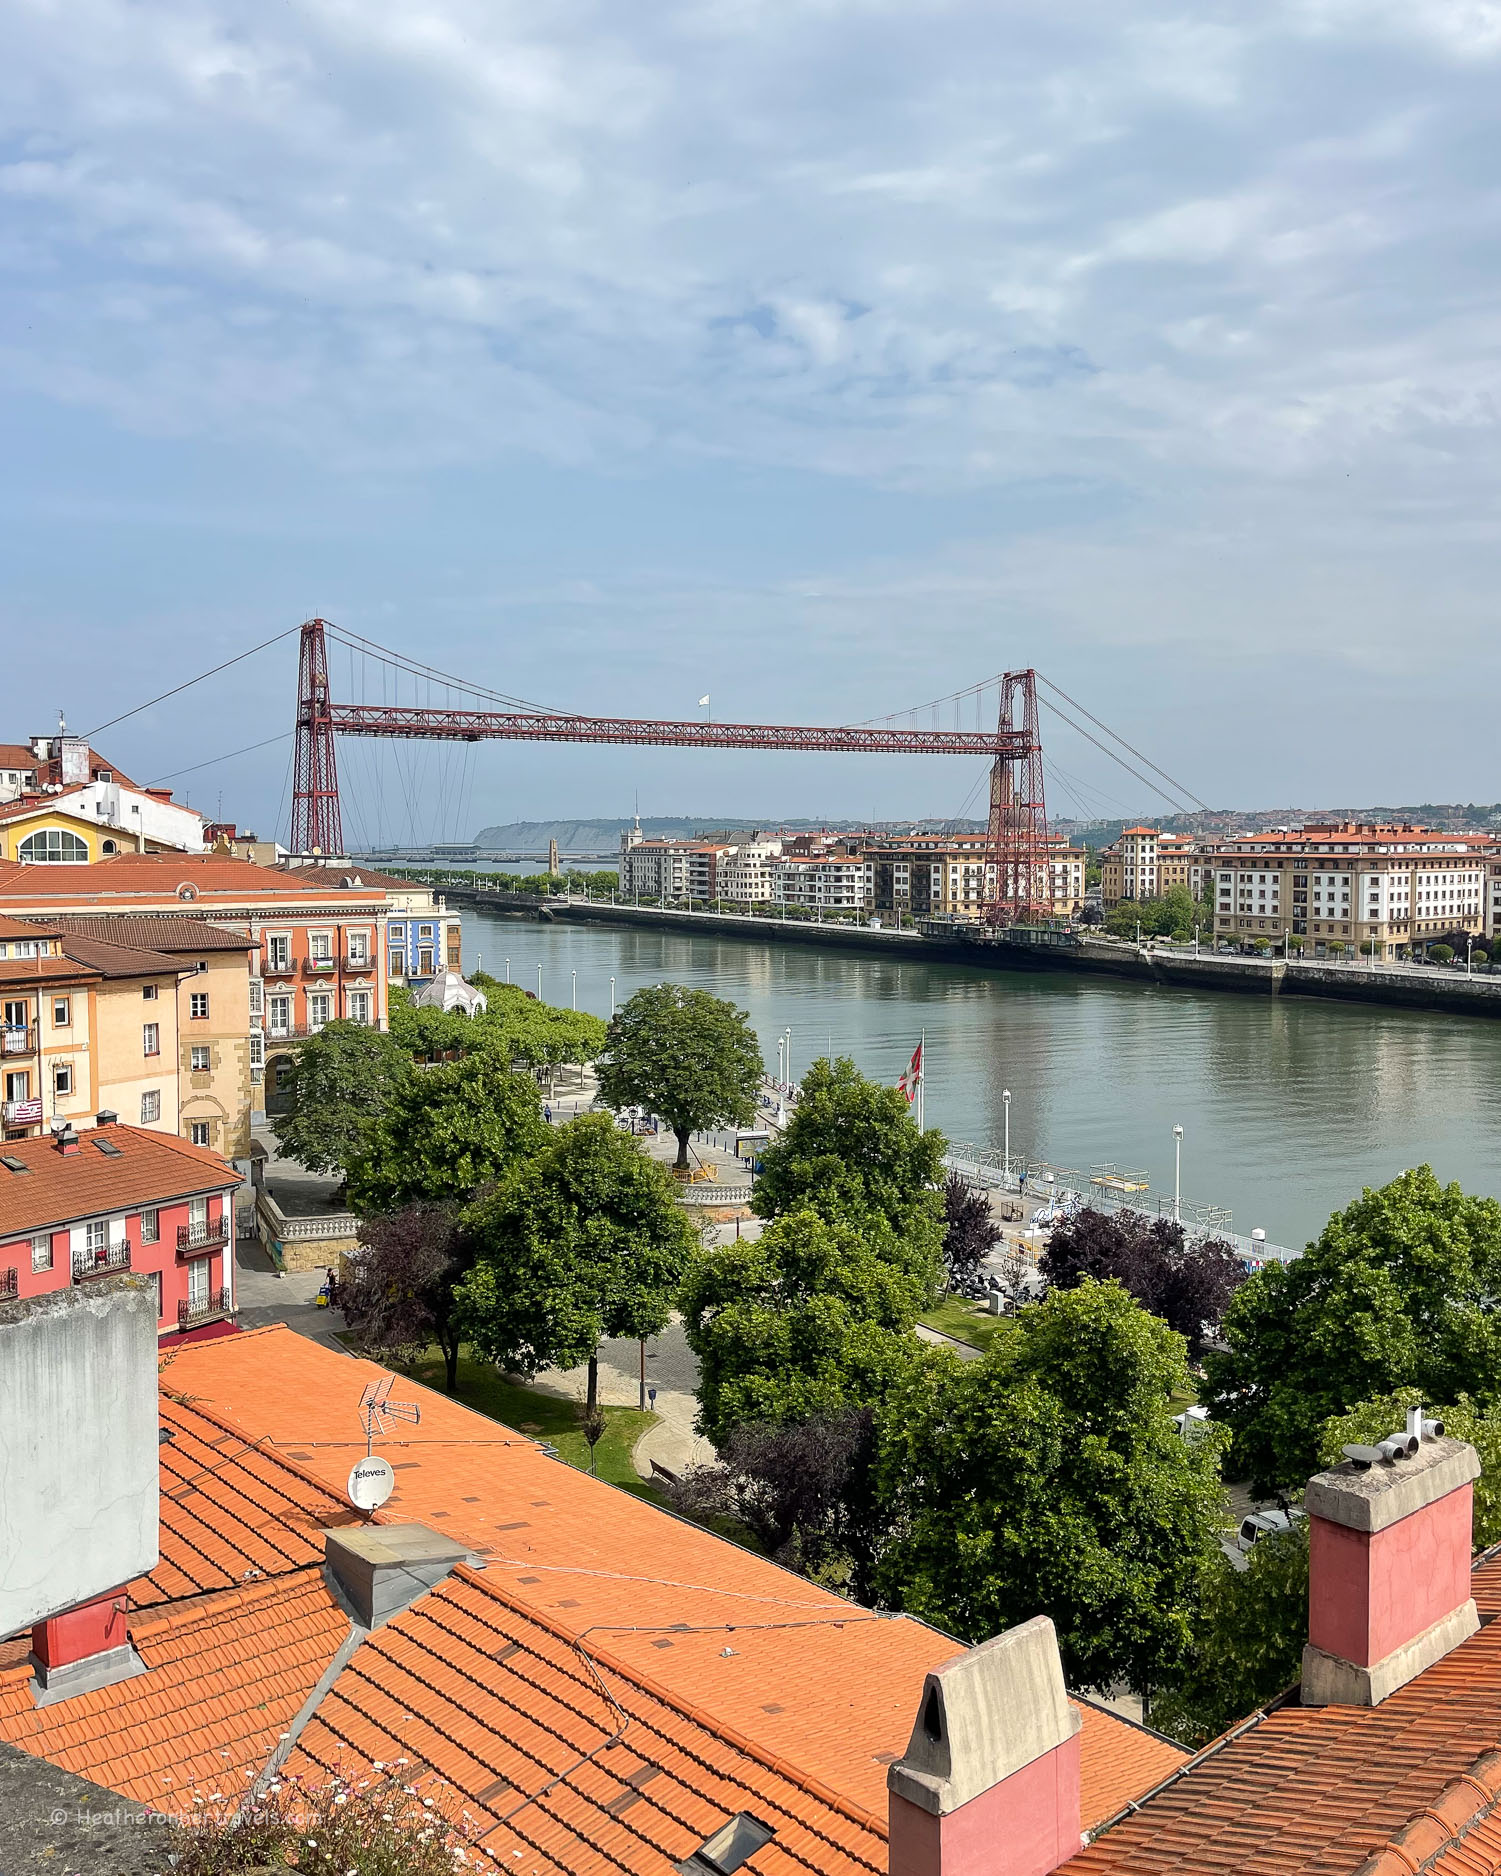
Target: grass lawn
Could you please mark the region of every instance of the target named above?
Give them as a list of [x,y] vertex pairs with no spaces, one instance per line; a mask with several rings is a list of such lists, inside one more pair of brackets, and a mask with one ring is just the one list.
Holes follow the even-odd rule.
[[[456,1398],[469,1407],[526,1434],[552,1442],[565,1462],[589,1471],[589,1452],[580,1427],[582,1403],[508,1381],[491,1365],[474,1362],[466,1354],[459,1359]],[[595,1450],[595,1474],[615,1484],[636,1488],[640,1483],[630,1457],[635,1443],[658,1416],[631,1408],[606,1406],[605,1431]],[[444,1392],[444,1366],[436,1350],[407,1368],[412,1377],[439,1392]]]
[[945,1296],[935,1308],[918,1318],[921,1323],[941,1333],[987,1350],[998,1336],[1009,1333],[1013,1324],[1008,1318],[993,1316],[979,1310],[975,1304],[964,1298]]

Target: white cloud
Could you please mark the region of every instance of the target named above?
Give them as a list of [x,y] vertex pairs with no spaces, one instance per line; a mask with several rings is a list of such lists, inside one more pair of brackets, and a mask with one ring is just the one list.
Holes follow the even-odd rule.
[[[990,491],[1014,528],[1022,489],[1049,491],[1030,549],[986,560],[982,603],[1044,608],[1060,532],[1110,506],[1125,534],[1067,549],[1067,588],[1096,569],[1070,616],[1152,647],[1180,643],[1215,584],[1179,576],[1222,540],[1308,594],[1338,588],[1329,568],[1369,568],[1356,516],[1406,557],[1394,592],[1416,594],[1424,551],[1443,561],[1442,591],[1462,634],[1482,631],[1461,576],[1491,498],[1501,380],[1493,91],[1501,8],[1481,0],[1294,0],[1256,10],[979,0],[673,0],[627,13],[600,0],[308,0],[278,9],[241,0],[15,0],[0,83],[0,386],[155,437],[277,445],[329,466],[423,471],[541,460],[617,471],[730,463],[928,493]],[[1399,608],[1362,603],[1347,638],[1365,660],[1411,640]],[[904,564],[893,554],[891,581],[937,579],[943,605],[968,618],[950,561]],[[1155,575],[1163,588],[1195,596],[1162,610],[1119,589]],[[825,622],[847,567],[811,567]],[[1323,602],[1288,599],[1301,633]]]

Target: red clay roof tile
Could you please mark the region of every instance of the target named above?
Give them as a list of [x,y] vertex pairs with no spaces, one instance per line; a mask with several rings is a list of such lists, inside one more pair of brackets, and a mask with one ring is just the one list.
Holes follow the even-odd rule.
[[[398,1463],[397,1485],[383,1518],[433,1523],[486,1555],[486,1580],[546,1621],[598,1637],[624,1672],[644,1675],[716,1729],[745,1739],[867,1814],[885,1818],[887,1763],[905,1749],[926,1671],[953,1656],[962,1644],[907,1617],[880,1618],[699,1527],[668,1519],[649,1504],[547,1458],[536,1443],[404,1379],[397,1390],[422,1399],[421,1429],[383,1448]],[[361,1390],[384,1369],[339,1355],[278,1326],[177,1353],[173,1375],[218,1415],[282,1448],[311,1453],[306,1465],[332,1490],[340,1491],[352,1459],[365,1443],[356,1412]],[[1185,1761],[1182,1749],[1099,1708],[1086,1708],[1083,1745],[1085,1820],[1097,1824]],[[668,1634],[686,1622],[697,1632]]]
[[[179,1198],[231,1188],[239,1184],[239,1174],[217,1154],[169,1134],[117,1123],[105,1129],[91,1129],[79,1138],[78,1151],[65,1155],[46,1137],[4,1143],[4,1154],[25,1166],[24,1173],[0,1165],[0,1243],[42,1228],[96,1214],[164,1204]],[[116,1156],[98,1150],[101,1140],[119,1149]]]

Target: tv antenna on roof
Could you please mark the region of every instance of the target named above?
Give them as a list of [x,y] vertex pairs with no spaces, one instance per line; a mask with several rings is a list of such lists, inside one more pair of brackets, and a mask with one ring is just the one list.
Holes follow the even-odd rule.
[[373,1454],[373,1441],[377,1435],[385,1436],[388,1420],[420,1425],[420,1408],[416,1403],[392,1401],[389,1396],[395,1377],[385,1376],[365,1388],[359,1404],[359,1414],[367,1439],[367,1456],[350,1470],[347,1489],[351,1503],[360,1510],[373,1511],[385,1503],[395,1488],[394,1470],[385,1458]]
[[367,1457],[372,1450],[375,1437],[384,1437],[387,1431],[387,1421],[397,1421],[415,1425],[420,1424],[420,1406],[413,1402],[394,1401],[389,1398],[396,1377],[387,1375],[368,1385],[362,1394],[359,1406],[360,1419],[367,1436]]

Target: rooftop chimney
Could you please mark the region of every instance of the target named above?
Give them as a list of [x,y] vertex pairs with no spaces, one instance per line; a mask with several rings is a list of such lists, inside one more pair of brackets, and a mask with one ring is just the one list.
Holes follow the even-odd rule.
[[466,1547],[424,1526],[411,1524],[386,1526],[362,1525],[324,1530],[326,1563],[359,1623],[366,1628],[379,1627],[449,1575],[455,1565],[470,1556]]
[[1443,1425],[1412,1409],[1406,1429],[1371,1447],[1347,1445],[1345,1461],[1311,1479],[1304,1500],[1310,1527],[1309,1640],[1303,1655],[1302,1704],[1375,1706],[1466,1639],[1480,1626],[1471,1587],[1473,1483],[1481,1469],[1473,1446],[1444,1436]]
[[37,1705],[49,1704],[144,1671],[128,1640],[125,1587],[158,1561],[158,1442],[156,1304],[148,1285],[139,1278],[120,1275],[0,1306],[0,1588],[0,1637],[30,1629]]
[[105,1127],[114,1125],[118,1123],[118,1113],[112,1110],[105,1109],[98,1112],[96,1116],[96,1127]]
[[1007,1876],[1047,1876],[1080,1850],[1080,1712],[1067,1700],[1053,1623],[1040,1616],[970,1650],[928,1674],[906,1754],[889,1768],[889,1876],[978,1876],[1004,1868]]
[[66,1125],[54,1133],[53,1143],[56,1151],[65,1156],[76,1154],[79,1150],[78,1135],[71,1125]]

